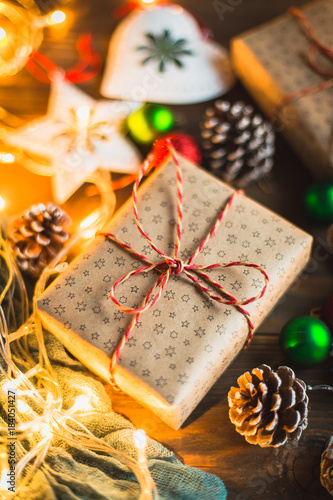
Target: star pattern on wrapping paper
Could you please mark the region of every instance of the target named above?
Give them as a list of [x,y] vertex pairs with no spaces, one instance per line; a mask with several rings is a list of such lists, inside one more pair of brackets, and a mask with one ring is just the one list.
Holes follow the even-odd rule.
[[253,279],[252,282],[252,286],[256,288],[257,289],[261,288],[262,284],[260,278],[255,278],[257,279]]
[[64,286],[70,286],[71,288],[74,284],[75,286],[75,278],[70,276],[71,277],[66,278],[65,281],[66,281],[66,285]]
[[176,354],[176,350],[175,347],[170,346],[167,348],[165,348],[165,356],[167,356],[171,357]]
[[218,333],[220,335],[224,334],[225,332],[226,334],[226,327],[223,325],[217,325],[217,328],[216,333]]
[[59,75],[52,81],[47,113],[44,117],[34,120],[26,125],[6,134],[6,142],[46,161],[52,165],[52,184],[55,201],[60,204],[64,203],[90,176],[98,168],[115,172],[135,173],[140,167],[140,155],[134,146],[124,137],[121,127],[128,116],[140,106],[138,103],[123,101],[113,101],[105,100],[97,101]]
[[173,290],[168,290],[167,292],[166,290],[164,297],[168,300],[173,300],[175,297],[175,292],[171,291]]
[[189,377],[188,377],[185,372],[184,374],[179,374],[177,382],[178,382],[182,385],[188,383],[188,381]]
[[203,306],[203,308],[210,309],[212,306],[213,308],[213,303],[211,299],[209,298],[202,300]]
[[82,302],[79,303],[78,301],[76,308],[74,308],[80,312],[85,311],[87,306],[87,304],[82,301]]
[[[226,366],[225,360],[230,357],[230,345],[235,346],[235,351],[241,347],[240,332],[233,324],[234,310],[231,305],[218,305],[200,292],[189,291],[183,274],[178,276],[172,272],[168,286],[173,295],[165,295],[168,288],[163,290],[161,302],[144,315],[132,331],[138,339],[135,346],[131,347],[131,341],[126,345],[121,363],[129,368],[136,359],[137,364],[133,373],[154,389],[164,398],[169,394],[177,395],[183,412],[184,406],[178,394],[185,389],[192,387],[196,378],[202,374],[206,369],[214,379]],[[101,337],[93,343],[103,350],[103,341],[116,340],[116,346],[125,333],[130,318],[126,313],[121,320],[113,316],[117,310],[112,303],[107,303],[106,299],[98,300],[102,307],[100,315],[96,316],[91,312],[96,296],[106,290],[110,293],[111,286],[121,275],[133,270],[132,263],[134,258],[115,246],[112,257],[107,252],[111,243],[105,242],[105,247],[92,251],[90,260],[81,262],[79,273],[67,272],[62,279],[62,291],[58,294],[59,300],[53,300],[50,309],[61,302],[68,308],[61,318],[54,316],[63,323],[71,318],[69,305],[66,301],[67,292],[74,291],[77,298],[70,304],[73,311],[77,302],[84,300],[89,303],[87,311],[80,316],[74,330],[89,342],[92,334],[97,328],[91,321],[99,320]],[[277,273],[279,265],[288,270],[289,259],[286,251],[282,250],[286,235],[294,233],[286,226],[281,236],[275,230],[277,226],[262,226],[263,211],[259,211],[257,219],[249,215],[246,230],[241,230],[240,224],[246,216],[232,219],[231,229],[226,229],[221,238],[216,234],[218,241],[210,241],[212,258],[204,260],[203,264],[220,263],[226,264],[232,260],[242,260],[259,264],[261,260],[267,264],[268,274],[272,274],[271,265]],[[142,215],[143,226],[147,228],[153,241],[157,241],[156,234],[162,237],[162,250],[166,251],[170,239],[174,248],[174,231],[170,236],[168,221],[173,214],[174,202],[169,201],[169,208],[160,206],[163,198],[158,196],[150,213],[145,213],[141,196],[139,200],[139,211]],[[240,300],[246,299],[253,294],[252,279],[259,276],[248,268],[241,268],[236,272],[219,267],[212,270],[212,277]],[[196,219],[191,213],[195,207],[189,206],[190,217],[184,221],[185,235],[178,256],[184,250],[197,248],[202,240],[206,213],[202,216],[202,201],[200,195],[196,204],[201,214]],[[116,299],[121,303],[123,293],[131,307],[139,307],[151,283],[141,279],[141,275],[129,282],[125,290],[119,287]],[[122,223],[129,229],[128,240],[134,248],[137,242],[140,252],[145,243],[138,234],[138,240],[130,233],[135,230],[132,225],[133,217],[129,210],[117,223],[116,234],[122,235]],[[80,279],[74,288],[64,287],[65,279],[70,274]],[[203,391],[209,384],[203,379],[194,397],[199,401]],[[200,231],[195,234],[188,231],[188,223],[194,221],[199,223]],[[100,271],[93,265],[100,257],[105,258],[106,266]],[[151,223],[155,212],[163,216],[163,223],[159,225]],[[229,244],[226,240],[228,233],[233,233],[237,240],[236,244]],[[278,243],[272,250],[264,242],[270,237]],[[127,262],[118,268],[115,262],[122,254]],[[260,261],[254,259],[256,247],[261,247]],[[164,178],[165,197],[171,198],[167,183]],[[90,277],[85,280],[81,275],[86,268],[90,270]],[[78,331],[79,324],[84,322],[88,325],[84,332]],[[158,385],[160,376],[167,380],[168,386]],[[155,325],[166,327],[164,331],[153,332]],[[253,308],[254,317],[257,322],[261,311]],[[100,283],[106,273],[110,273],[109,282]],[[280,250],[284,255],[280,263],[275,257]],[[90,284],[94,291],[88,297],[85,291]],[[145,264],[138,259],[136,267],[141,267]],[[247,253],[248,257],[239,258],[242,251]],[[220,195],[215,206],[222,202]],[[156,291],[150,296],[152,301],[156,295]],[[113,352],[109,346],[106,354]],[[104,324],[104,316],[110,316]],[[150,280],[155,279],[151,271]],[[253,233],[258,229],[257,238]],[[198,255],[197,263],[202,263]],[[147,331],[148,323],[152,327]]]
[[66,308],[64,306],[60,305],[54,308],[56,314],[60,316],[66,312]]
[[195,336],[199,336],[197,337],[201,338],[206,335],[206,329],[204,329],[201,327],[200,327],[196,330],[194,330],[195,334]]
[[163,334],[165,329],[167,328],[161,323],[162,324],[155,324],[155,328],[152,330],[158,334],[156,335]]
[[94,262],[95,267],[99,269],[102,269],[102,267],[105,267],[105,259],[98,259],[98,260]]
[[133,337],[131,337],[129,338],[128,339],[126,344],[129,346],[127,347],[135,347],[137,342],[137,339]]

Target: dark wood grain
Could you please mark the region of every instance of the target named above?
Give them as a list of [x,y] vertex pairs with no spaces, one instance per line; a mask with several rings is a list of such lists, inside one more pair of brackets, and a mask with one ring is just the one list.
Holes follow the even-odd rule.
[[[262,449],[248,444],[235,431],[228,418],[227,393],[240,374],[262,363],[268,364],[275,368],[287,362],[279,350],[278,335],[285,322],[295,316],[308,313],[313,308],[319,306],[333,294],[332,269],[332,253],[327,242],[326,234],[327,228],[315,226],[304,213],[303,196],[305,188],[314,181],[282,138],[278,137],[275,170],[271,180],[272,192],[264,193],[257,185],[248,189],[247,194],[315,235],[315,255],[304,273],[261,326],[249,348],[234,361],[195,410],[181,430],[173,431],[150,412],[125,395],[110,393],[114,409],[130,418],[135,425],[146,430],[150,436],[160,441],[175,452],[176,456],[187,464],[215,474],[224,480],[229,493],[228,498],[235,500],[254,500],[263,498],[293,500],[297,499],[322,500],[331,498],[320,485],[319,478],[320,457],[328,437],[333,434],[333,393],[310,393],[310,407],[309,426],[298,444],[286,446],[280,449]],[[105,60],[109,38],[116,24],[110,12],[123,2],[106,0],[77,0],[67,2],[63,8],[70,12],[68,26],[64,29],[47,29],[41,50],[60,66],[68,68],[76,62],[75,42],[80,33],[89,31],[93,33],[96,46]],[[190,9],[207,21],[219,42],[227,44],[232,36],[283,13],[290,5],[300,5],[302,1],[280,0],[275,2],[264,0],[223,0],[229,8],[221,20],[214,1],[184,0],[180,4]],[[0,105],[27,120],[45,113],[49,90],[48,85],[38,82],[24,70],[0,84]],[[32,174],[24,173],[19,165],[1,173],[1,187],[7,189],[11,197],[15,197],[15,180],[22,174],[21,192],[25,191],[25,202],[39,202],[50,195],[49,179],[36,180]],[[182,129],[198,137],[199,122],[207,103],[173,107],[184,123]],[[333,383],[331,365],[328,363],[308,370],[295,367],[296,375],[310,384]],[[231,100],[240,99],[252,101],[239,82],[226,97]],[[97,98],[101,77],[82,85],[83,89]],[[9,208],[13,214],[21,206],[22,198],[17,194],[16,204]],[[129,189],[118,196],[118,205],[129,195]]]

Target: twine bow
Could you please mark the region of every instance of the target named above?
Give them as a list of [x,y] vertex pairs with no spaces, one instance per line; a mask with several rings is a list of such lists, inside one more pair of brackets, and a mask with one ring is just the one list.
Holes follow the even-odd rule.
[[[139,231],[148,242],[153,250],[163,258],[159,263],[153,263],[144,255],[140,254],[113,234],[109,233],[101,234],[116,243],[146,264],[140,268],[127,273],[116,281],[110,290],[110,298],[120,311],[135,315],[130,323],[111,360],[110,368],[111,374],[111,383],[115,389],[119,390],[113,378],[113,372],[122,350],[126,343],[132,330],[142,313],[155,306],[161,297],[171,275],[185,274],[199,289],[213,300],[219,303],[235,307],[246,319],[249,331],[246,343],[247,346],[253,335],[254,326],[249,312],[242,307],[261,298],[266,291],[269,278],[263,268],[253,263],[237,261],[229,263],[219,263],[203,266],[199,264],[193,264],[193,262],[216,232],[233,203],[235,198],[243,193],[239,191],[232,194],[218,216],[213,227],[186,263],[178,257],[181,243],[183,218],[183,195],[181,167],[172,147],[171,142],[167,140],[166,143],[176,168],[177,190],[177,225],[175,250],[171,257],[159,249],[147,234],[140,223],[137,206],[137,190],[144,175],[151,167],[151,159],[149,158],[144,163],[133,188],[133,207],[136,224]],[[219,283],[206,274],[210,269],[235,267],[242,266],[255,269],[263,275],[265,283],[260,292],[256,295],[248,299],[239,301]],[[154,270],[160,273],[156,283],[150,288],[141,305],[134,308],[126,308],[119,302],[115,295],[117,287],[133,276],[149,272]],[[199,278],[209,284],[213,291],[207,288]]]

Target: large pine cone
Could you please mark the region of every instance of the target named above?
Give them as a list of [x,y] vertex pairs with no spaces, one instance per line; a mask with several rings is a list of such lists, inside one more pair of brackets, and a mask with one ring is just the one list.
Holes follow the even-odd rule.
[[226,182],[231,183],[240,188],[246,187],[251,181],[257,181],[269,172],[273,166],[273,162],[275,135],[272,125],[260,115],[255,113],[252,107],[239,101],[232,105],[228,101],[217,100],[214,105],[206,110],[203,123],[201,125],[202,144],[205,154],[206,162],[212,172]]
[[333,435],[328,444],[327,448],[322,455],[321,462],[321,473],[320,477],[322,485],[326,488],[329,493],[333,496]]
[[294,371],[285,366],[279,367],[275,373],[268,365],[262,365],[257,368],[253,369],[251,373],[247,372],[237,379],[240,388],[232,387],[228,395],[228,400],[230,408],[229,415],[231,421],[235,424],[237,432],[245,436],[246,441],[252,444],[258,444],[262,447],[270,446],[275,447],[281,446],[290,440],[298,440],[303,430],[307,427],[308,401],[305,383],[295,377]]
[[47,264],[56,256],[63,247],[69,236],[67,229],[71,222],[70,217],[59,207],[52,203],[46,205],[40,204],[32,206],[21,216],[12,223],[8,230],[8,239],[14,251],[17,263],[20,269],[28,273],[34,277],[38,277]]

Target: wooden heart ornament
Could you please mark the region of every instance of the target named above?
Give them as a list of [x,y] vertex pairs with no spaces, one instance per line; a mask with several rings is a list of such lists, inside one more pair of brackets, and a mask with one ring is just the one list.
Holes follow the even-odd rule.
[[195,18],[187,11],[181,7],[173,4],[164,4],[158,7],[146,10],[136,9],[120,23],[110,41],[107,63],[100,91],[106,97],[145,102],[155,102],[175,104],[188,104],[212,99],[228,91],[234,82],[234,78],[229,61],[227,51],[221,46],[204,36]]

